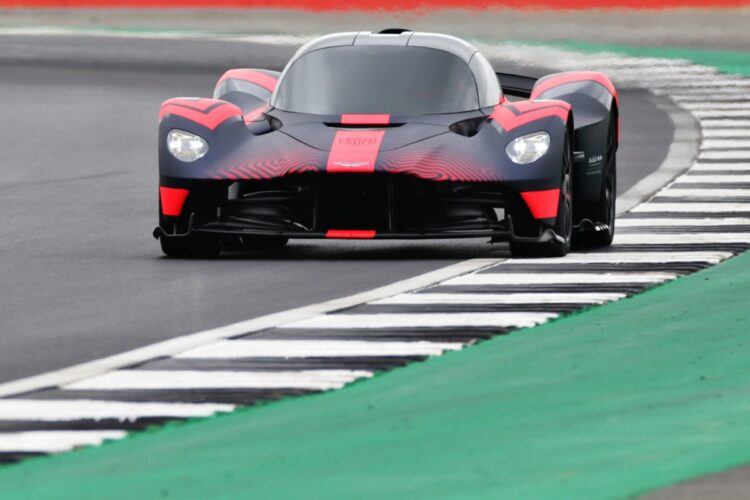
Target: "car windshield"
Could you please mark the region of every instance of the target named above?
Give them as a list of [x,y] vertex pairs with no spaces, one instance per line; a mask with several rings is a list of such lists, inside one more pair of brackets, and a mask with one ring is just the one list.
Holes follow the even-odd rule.
[[302,56],[294,62],[280,82],[274,104],[276,108],[285,111],[323,115],[338,114],[405,114],[410,115],[452,113],[479,109],[478,93],[473,74],[467,64],[450,53],[430,48],[395,46],[344,46],[317,50]]

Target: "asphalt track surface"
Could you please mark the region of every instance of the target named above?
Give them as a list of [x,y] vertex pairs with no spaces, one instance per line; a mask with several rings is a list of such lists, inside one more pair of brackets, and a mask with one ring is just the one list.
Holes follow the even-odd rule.
[[[344,241],[294,242],[280,254],[229,254],[216,261],[180,261],[163,258],[150,233],[156,223],[157,197],[156,135],[158,106],[165,98],[191,95],[208,96],[218,75],[213,71],[126,68],[14,64],[0,65],[1,154],[0,207],[5,227],[0,244],[0,281],[3,291],[0,303],[0,381],[4,382],[102,357],[189,333],[367,290],[473,257],[506,255],[505,245],[489,246],[484,240],[400,242],[356,242]],[[623,192],[663,162],[674,131],[668,115],[656,105],[658,99],[643,91],[626,91],[621,94],[622,144],[619,157],[619,192]],[[267,50],[248,54],[246,66],[275,67],[281,56]]]

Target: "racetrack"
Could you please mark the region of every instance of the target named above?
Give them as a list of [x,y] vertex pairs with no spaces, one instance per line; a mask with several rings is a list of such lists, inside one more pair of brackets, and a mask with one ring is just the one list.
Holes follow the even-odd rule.
[[[209,96],[218,73],[211,71],[126,67],[72,67],[5,63],[0,69],[0,110],[11,119],[0,119],[0,135],[3,139],[0,209],[8,226],[1,244],[0,277],[5,291],[0,306],[4,329],[0,341],[0,381],[4,382],[114,354],[184,334],[360,292],[474,257],[507,255],[504,245],[489,246],[484,240],[401,242],[295,242],[278,254],[229,254],[217,261],[174,261],[163,258],[150,233],[156,223],[156,127],[159,102],[180,95]],[[622,144],[619,156],[619,191],[626,191],[663,162],[675,131],[667,113],[657,105],[667,102],[639,89],[621,92]],[[247,53],[246,66],[275,67],[288,49],[267,49]],[[116,52],[117,41],[78,40],[93,52],[98,44]],[[205,43],[201,51],[221,50],[222,44]]]

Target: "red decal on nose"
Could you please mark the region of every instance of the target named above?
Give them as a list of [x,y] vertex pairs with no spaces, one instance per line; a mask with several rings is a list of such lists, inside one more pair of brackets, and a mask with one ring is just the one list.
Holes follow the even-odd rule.
[[340,119],[341,124],[356,125],[388,125],[390,122],[390,114],[342,114]]
[[376,230],[328,230],[326,233],[326,238],[349,239],[370,239],[374,238],[376,234]]
[[334,137],[326,168],[327,172],[370,173],[374,171],[375,164],[385,131],[381,130],[339,130]]

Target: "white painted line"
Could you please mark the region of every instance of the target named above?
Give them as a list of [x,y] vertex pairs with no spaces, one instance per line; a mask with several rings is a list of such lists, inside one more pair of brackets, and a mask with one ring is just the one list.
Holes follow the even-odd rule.
[[698,157],[699,160],[739,160],[750,161],[750,150],[740,150],[738,151],[701,151]]
[[422,288],[455,276],[489,267],[503,261],[504,259],[481,258],[469,260],[369,291],[338,299],[285,311],[180,337],[123,353],[59,370],[11,382],[0,384],[0,397],[66,384],[79,380],[160,357],[168,356],[220,340],[277,326],[281,324],[351,307],[381,298]]
[[[640,219],[636,218],[628,218],[626,219],[618,219],[616,223],[617,227],[621,228],[628,227],[713,227],[743,225],[750,225],[750,218],[644,218]],[[721,253],[707,255],[726,255],[725,259],[733,254],[720,252]],[[667,252],[667,256],[676,255]],[[694,252],[698,255],[702,255],[700,252]]]
[[459,277],[446,281],[440,284],[449,286],[464,285],[476,286],[485,285],[541,285],[564,284],[572,285],[585,284],[626,284],[651,283],[663,281],[675,278],[676,274],[670,273],[572,273],[492,273],[472,274]]
[[722,149],[750,149],[750,140],[734,139],[705,139],[701,145],[701,150]]
[[662,197],[671,197],[714,198],[718,199],[731,197],[734,198],[750,197],[750,189],[739,189],[715,187],[711,188],[677,188],[671,187],[658,193],[657,196]]
[[697,175],[687,174],[675,179],[675,185],[682,183],[697,183],[720,184],[733,184],[750,183],[750,175]]
[[635,233],[621,233],[615,235],[613,245],[638,244],[647,245],[670,244],[679,244],[683,243],[687,244],[706,243],[750,243],[750,233],[645,233],[641,234]]
[[[696,262],[717,263],[732,256],[731,252],[596,252],[592,253],[573,253],[561,258],[517,259],[510,259],[495,269],[519,264],[524,265],[553,265],[583,263],[602,263],[607,264],[630,263],[681,263]],[[624,219],[616,221],[618,226],[625,221],[641,220],[639,219]]]
[[701,120],[701,124],[704,130],[710,128],[740,128],[745,129],[750,127],[750,120],[743,120],[721,119],[705,119]]
[[446,351],[459,350],[464,346],[460,343],[445,343],[421,341],[409,342],[388,342],[344,340],[340,341],[332,340],[227,340],[200,347],[177,355],[176,358],[206,358],[215,359],[258,358],[314,358],[361,357],[437,356]]
[[373,372],[361,370],[311,370],[268,372],[230,371],[198,371],[186,370],[182,371],[172,370],[159,371],[139,370],[117,370],[69,384],[62,389],[81,390],[169,390],[186,389],[190,390],[207,389],[293,389],[322,390],[337,389],[357,379],[371,377]]
[[728,102],[738,102],[747,101],[749,97],[744,93],[740,93],[737,95],[708,95],[705,93],[696,93],[684,94],[676,93],[671,95],[672,99],[681,103],[684,102],[693,102],[697,101],[709,103],[714,102],[719,102],[723,103]]
[[281,328],[320,329],[344,329],[429,328],[452,327],[458,328],[477,327],[530,327],[556,317],[557,313],[515,312],[499,312],[497,313],[419,313],[397,314],[336,314],[324,315],[282,326]]
[[34,431],[11,433],[0,433],[0,452],[9,453],[53,453],[67,451],[80,447],[98,445],[107,440],[121,439],[126,436],[126,431],[112,430],[106,431]]
[[736,110],[750,110],[750,102],[739,103],[737,102],[710,102],[703,101],[699,102],[682,103],[682,105],[687,109],[695,111],[705,111]]
[[483,293],[409,293],[378,300],[370,303],[376,305],[429,305],[452,304],[500,305],[507,304],[515,305],[526,304],[599,304],[624,298],[627,294],[617,293],[582,293],[511,293],[505,294]]
[[694,115],[699,118],[715,119],[732,118],[750,119],[750,111],[746,110],[727,110],[723,111],[693,111]]
[[703,128],[702,132],[703,138],[743,138],[750,139],[750,130],[742,128]]
[[220,404],[147,403],[133,402],[82,400],[41,400],[19,399],[0,399],[0,421],[6,420],[31,421],[64,421],[114,419],[122,421],[132,421],[142,418],[157,417],[186,418],[210,416],[218,412],[228,412],[234,410],[234,405]]
[[708,213],[731,212],[750,212],[750,203],[715,202],[717,203],[700,203],[684,202],[682,203],[645,203],[634,208],[632,212],[643,213],[671,212],[678,213]]
[[723,162],[719,163],[697,163],[692,167],[687,175],[694,174],[697,172],[712,171],[725,171],[750,172],[750,162]]

